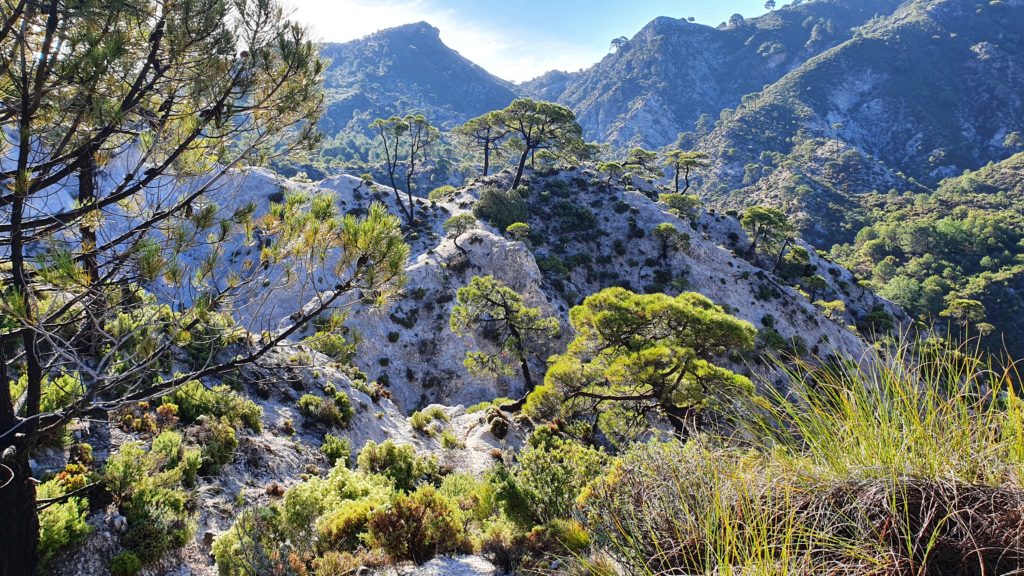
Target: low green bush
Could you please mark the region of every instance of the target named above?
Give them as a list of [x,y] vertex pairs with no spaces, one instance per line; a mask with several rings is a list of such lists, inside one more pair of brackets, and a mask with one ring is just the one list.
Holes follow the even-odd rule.
[[338,437],[331,434],[326,434],[320,450],[325,455],[332,466],[340,461],[346,466],[351,455],[351,444],[348,438]]
[[387,440],[380,444],[370,441],[364,446],[357,459],[358,469],[370,474],[380,474],[393,480],[396,490],[411,491],[421,481],[434,479],[438,474],[438,465],[434,457],[421,457],[417,455],[414,447],[406,444],[398,444],[391,440]]
[[519,190],[511,191],[495,187],[486,187],[480,193],[480,197],[474,207],[473,212],[476,217],[487,221],[492,225],[500,230],[505,230],[509,226],[516,223],[528,221],[529,211],[524,196],[526,192]]
[[368,517],[368,539],[371,544],[382,549],[395,561],[411,561],[417,565],[422,564],[437,555],[471,551],[471,546],[465,533],[464,522],[460,511],[454,503],[438,493],[434,486],[422,486],[410,494],[396,494],[389,503],[374,510]]
[[[127,443],[108,459],[102,475],[103,482],[119,511],[127,519],[127,530],[122,539],[122,544],[145,564],[155,561],[168,551],[184,546],[195,531],[195,516],[190,495],[180,487],[189,461],[183,457],[176,467],[169,466],[164,454],[144,451],[140,443]],[[162,444],[173,444],[173,440],[167,439]]]
[[520,452],[517,462],[511,468],[500,465],[495,469],[494,478],[497,488],[497,498],[508,517],[524,529],[552,521],[571,517],[576,497],[590,480],[601,474],[610,459],[602,452],[574,441],[548,436],[543,441],[532,444]]
[[329,426],[344,428],[348,427],[354,414],[349,398],[344,392],[337,392],[333,398],[323,398],[310,394],[303,395],[299,400],[297,405],[301,414],[308,420]]
[[339,508],[323,516],[317,523],[317,531],[320,545],[326,550],[341,551],[355,551],[362,542],[360,536],[368,531],[369,523],[369,517],[378,504],[370,500],[357,500],[346,503]]
[[409,417],[410,425],[416,430],[420,432],[431,436],[435,433],[431,426],[434,422],[448,423],[450,419],[446,412],[441,408],[437,406],[433,406],[423,411],[416,411]]
[[[86,522],[89,506],[88,499],[80,497],[73,497],[65,501],[50,505],[39,512],[39,540],[38,555],[40,566],[44,567],[58,551],[79,542],[92,530]],[[58,478],[37,485],[36,492],[37,499],[57,498],[63,496],[70,490]]]
[[189,381],[172,394],[163,398],[163,404],[172,403],[178,406],[177,416],[186,423],[193,423],[203,415],[218,418],[227,417],[233,425],[244,425],[250,429],[259,432],[262,424],[262,408],[225,385],[218,385],[208,390],[200,381]]
[[225,416],[224,417],[218,420],[213,418],[201,418],[199,427],[195,432],[196,443],[201,446],[202,456],[202,465],[200,471],[205,474],[217,474],[222,467],[232,461],[238,442],[235,430]]
[[142,563],[138,556],[131,552],[121,552],[113,557],[110,561],[109,569],[112,576],[135,576],[142,570]]

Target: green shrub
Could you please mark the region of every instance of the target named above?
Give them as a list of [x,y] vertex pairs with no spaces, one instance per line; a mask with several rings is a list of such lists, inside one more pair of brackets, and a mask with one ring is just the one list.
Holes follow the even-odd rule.
[[392,479],[397,490],[410,491],[422,480],[431,479],[438,475],[438,466],[436,460],[432,457],[425,458],[417,456],[413,446],[405,444],[397,444],[390,439],[380,444],[369,440],[360,453],[357,460],[359,470],[372,474],[380,474]]
[[164,463],[165,466],[173,468],[178,466],[181,461],[184,449],[183,444],[182,435],[175,431],[164,431],[153,439],[150,452]]
[[535,531],[543,532],[543,539],[573,554],[579,554],[589,549],[590,545],[590,538],[585,528],[578,521],[558,518],[550,521]]
[[432,436],[435,432],[429,427],[434,421],[445,423],[449,422],[450,418],[442,408],[437,406],[433,406],[423,411],[416,411],[410,417],[410,424],[415,430]]
[[196,442],[201,446],[202,456],[202,465],[200,471],[205,474],[217,474],[222,467],[232,461],[238,444],[236,433],[229,420],[225,417],[219,420],[212,418],[204,418],[200,420],[200,425],[195,434]]
[[351,471],[338,464],[325,478],[313,477],[289,489],[280,504],[281,519],[272,528],[279,533],[275,537],[282,541],[301,542],[314,542],[324,518],[356,501],[365,500],[374,503],[383,503],[389,498],[393,490],[388,479],[380,476],[373,476]]
[[320,450],[325,455],[332,466],[341,460],[346,466],[351,455],[351,444],[348,438],[337,437],[331,434],[326,434]]
[[531,444],[520,453],[517,463],[511,468],[498,465],[493,476],[497,486],[497,497],[508,517],[522,527],[526,528],[571,516],[577,496],[588,482],[601,473],[608,461],[607,456],[602,452],[573,441],[551,437],[535,446]]
[[367,533],[369,516],[376,507],[376,503],[370,500],[359,500],[344,503],[341,507],[326,515],[318,522],[317,529],[320,545],[328,550],[345,551],[354,551],[361,544],[360,535]]
[[432,434],[428,427],[434,421],[427,415],[420,411],[416,411],[410,416],[409,421],[413,429],[426,434]]
[[524,241],[528,239],[532,231],[530,225],[524,222],[517,222],[508,226],[505,231],[507,236],[513,240]]
[[367,565],[362,559],[348,552],[327,551],[324,555],[313,560],[313,567],[314,573],[318,576],[347,576],[356,574]]
[[281,512],[277,506],[243,510],[230,529],[219,535],[213,543],[212,552],[219,576],[253,576],[253,564],[272,556],[287,557],[288,549],[278,541],[280,537]]
[[529,216],[528,207],[523,195],[519,190],[510,191],[494,187],[486,187],[480,193],[480,197],[474,207],[473,212],[478,218],[486,220],[492,225],[500,230],[505,230],[508,226],[520,222],[527,222]]
[[537,422],[542,422],[549,421],[555,418],[561,411],[564,398],[554,385],[550,384],[542,384],[534,389],[527,397],[523,407],[523,414]]
[[423,486],[410,494],[396,494],[388,504],[373,511],[368,520],[370,543],[386,552],[393,559],[399,561],[411,561],[418,565],[428,561],[436,555],[468,551],[471,547],[467,540],[460,511],[451,501],[441,495],[431,486]]
[[528,553],[529,543],[525,535],[519,531],[513,523],[504,518],[497,518],[485,524],[479,540],[480,554],[494,564],[505,573],[514,573],[523,558]]
[[186,423],[196,422],[203,415],[219,418],[227,417],[233,425],[243,425],[257,432],[261,431],[262,415],[262,408],[254,402],[245,398],[226,385],[218,385],[209,390],[198,381],[190,381],[182,386],[172,394],[163,398],[163,404],[172,403],[178,405],[178,416]]
[[458,438],[453,431],[445,429],[441,435],[441,446],[445,449],[460,449],[465,447],[465,444],[458,439]]
[[[38,556],[40,565],[44,566],[58,551],[83,539],[92,530],[86,522],[86,518],[89,509],[88,500],[80,497],[73,497],[65,501],[50,505],[39,512],[39,541]],[[68,489],[55,479],[40,484],[36,489],[38,499],[56,498],[64,495]]]
[[478,522],[482,522],[500,513],[500,508],[496,498],[495,488],[493,484],[470,473],[453,473],[444,477],[438,488],[439,493],[454,502],[470,517]]
[[110,561],[109,568],[112,576],[134,576],[140,572],[142,568],[142,564],[138,556],[131,552],[121,552],[113,557]]
[[[168,551],[184,546],[195,530],[194,514],[190,510],[190,497],[180,486],[184,474],[182,467],[187,463],[184,457],[177,468],[169,467],[163,455],[144,451],[139,443],[127,443],[108,459],[102,477],[104,483],[121,513],[127,520],[127,530],[122,539],[122,544],[145,564],[155,561]],[[173,444],[173,440],[163,440],[165,444]]]
[[308,420],[335,427],[344,428],[350,424],[354,412],[349,399],[345,393],[339,391],[334,398],[323,398],[310,394],[303,395],[299,400],[297,405],[301,414]]
[[[881,349],[870,363],[843,362],[826,365],[798,360],[779,366],[787,378],[780,393],[767,386],[768,397],[747,399],[750,420],[741,423],[742,446],[721,438],[697,438],[684,446],[676,442],[636,445],[614,463],[606,476],[590,484],[578,501],[590,535],[606,549],[618,551],[624,573],[759,574],[818,573],[824,565],[855,567],[857,573],[915,565],[922,574],[1009,572],[1020,560],[1005,560],[1019,550],[1006,527],[1024,522],[1019,480],[1024,469],[1024,407],[1005,370],[954,345],[922,350],[916,345]],[[965,565],[960,563],[964,549],[975,551]],[[950,569],[947,558],[958,558]],[[701,553],[678,554],[683,549]]]
[[493,406],[500,406],[506,404],[510,404],[514,402],[512,399],[505,397],[500,397],[493,400],[481,402],[471,406],[466,409],[466,414],[471,414],[484,411]]
[[456,192],[456,188],[450,185],[446,185],[433,189],[428,195],[428,199],[434,202],[443,202],[452,198]]

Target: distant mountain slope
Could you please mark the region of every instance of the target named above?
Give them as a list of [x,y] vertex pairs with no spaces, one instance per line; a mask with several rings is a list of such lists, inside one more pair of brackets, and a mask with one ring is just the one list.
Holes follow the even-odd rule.
[[325,87],[328,93],[328,109],[320,127],[331,136],[348,129],[363,130],[372,119],[417,111],[426,114],[435,125],[448,127],[485,112],[504,107],[515,98],[514,86],[497,78],[448,47],[440,39],[438,29],[422,22],[381,31],[361,39],[341,44],[326,44],[321,54],[332,61],[325,75]]
[[694,130],[703,114],[716,120],[721,110],[739,105],[743,95],[756,92],[814,56],[851,38],[854,29],[878,14],[890,14],[899,4],[899,0],[822,0],[783,8],[760,17],[731,23],[725,28],[715,28],[665,17],[655,19],[621,47],[592,68],[569,76],[548,74],[522,86],[528,93],[547,98],[557,94],[558,101],[575,109],[588,138],[609,142],[621,146],[632,144],[655,148],[672,143],[681,132]]
[[[700,145],[713,156],[714,165],[701,189],[707,198],[724,205],[759,203],[771,194],[771,175],[783,165],[803,173],[820,172],[823,166],[842,162],[842,154],[855,154],[870,160],[875,177],[857,182],[859,172],[837,171],[827,186],[855,204],[857,194],[894,187],[901,191],[934,186],[944,178],[1009,156],[1017,147],[1008,136],[1024,129],[1024,34],[1024,0],[978,4],[955,0],[916,0],[905,4],[891,16],[875,20],[846,42],[814,58],[782,78],[723,119]],[[824,227],[817,240],[820,245],[846,240],[841,233],[851,212],[824,213],[803,202],[795,211],[810,210],[809,219]],[[819,158],[798,162],[793,153],[810,139],[824,139],[815,144]],[[822,191],[803,196],[811,201]],[[836,142],[830,155],[826,143]]]
[[896,194],[868,195],[870,202],[876,205],[873,223],[859,231],[854,242],[833,248],[832,255],[858,275],[867,287],[896,302],[924,322],[945,327],[949,314],[944,312],[955,299],[976,300],[984,309],[984,318],[970,318],[980,333],[989,333],[986,343],[995,350],[1007,349],[1015,358],[1024,356],[1024,259],[1021,248],[1024,237],[1024,152],[1006,160],[944,181],[935,193],[910,195]]

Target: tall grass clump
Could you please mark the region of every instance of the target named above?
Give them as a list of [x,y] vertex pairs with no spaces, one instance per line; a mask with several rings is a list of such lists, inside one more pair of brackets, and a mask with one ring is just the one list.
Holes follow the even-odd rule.
[[1014,387],[1018,381],[1014,363],[999,364],[969,348],[926,342],[879,351],[861,363],[793,361],[779,365],[787,379],[785,390],[751,400],[728,435],[701,436],[684,445],[674,441],[636,446],[616,460],[608,473],[589,485],[578,500],[578,511],[598,551],[611,556],[624,574],[761,575],[893,575],[926,576],[1024,574],[1024,444],[1024,405]]
[[799,359],[781,367],[787,377],[788,392],[774,392],[754,400],[753,416],[738,424],[755,446],[789,468],[829,480],[889,480],[906,477],[989,486],[1022,486],[1024,467],[1024,404],[1013,384],[1019,381],[1015,363],[997,364],[994,358],[969,347],[934,341],[914,344],[906,343],[877,353],[859,363],[849,361],[817,363]]

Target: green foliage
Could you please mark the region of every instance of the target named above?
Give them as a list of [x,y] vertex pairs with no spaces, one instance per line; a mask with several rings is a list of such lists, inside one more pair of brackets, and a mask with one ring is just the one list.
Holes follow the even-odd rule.
[[269,558],[287,558],[296,565],[335,567],[346,563],[337,553],[355,550],[365,538],[367,516],[372,509],[387,502],[393,492],[390,479],[354,472],[339,463],[325,478],[311,477],[289,489],[280,502],[243,511],[230,529],[221,534],[214,542],[213,551],[219,574],[226,576],[247,576],[268,566]]
[[862,277],[868,287],[898,304],[919,321],[941,325],[962,322],[954,315],[942,316],[954,299],[975,300],[985,308],[984,316],[972,319],[966,316],[970,336],[983,335],[982,324],[995,324],[996,335],[984,341],[993,349],[1002,349],[1005,345],[1013,355],[1019,356],[1024,347],[1020,337],[1021,316],[1017,311],[1023,302],[1018,293],[1024,273],[1020,254],[1024,235],[1024,204],[1019,199],[1024,187],[1024,155],[1019,154],[1008,159],[944,181],[933,194],[876,194],[871,199],[876,208],[867,225],[859,231],[852,243],[832,247],[832,257]]
[[697,210],[702,204],[699,196],[695,195],[664,193],[659,196],[659,201],[667,206],[670,211],[680,217],[691,217],[695,216]]
[[611,185],[613,181],[622,177],[625,172],[625,169],[621,163],[612,161],[610,162],[604,162],[597,165],[597,169],[598,171],[607,175],[607,184]]
[[367,499],[348,502],[333,511],[323,515],[317,522],[317,531],[321,547],[330,550],[351,551],[356,550],[361,543],[360,536],[368,532],[370,515],[377,506],[377,502]]
[[332,314],[319,317],[313,322],[317,332],[303,340],[304,344],[342,364],[350,364],[354,358],[360,340],[357,334],[353,335],[345,325],[346,315],[339,313]]
[[629,152],[623,164],[624,167],[630,170],[639,177],[649,179],[660,178],[665,175],[658,167],[658,154],[659,153],[641,148],[633,148]]
[[[520,154],[517,171],[512,184],[513,189],[519,186],[527,159],[532,155],[545,151],[552,153],[557,158],[573,159],[586,155],[586,145],[582,137],[582,129],[576,121],[574,113],[568,108],[562,105],[525,98],[518,98],[506,108],[496,113],[501,126],[508,131],[510,137],[516,139],[515,148]],[[526,221],[526,218],[520,218],[499,226],[502,230],[509,224],[516,221]]]
[[686,292],[674,298],[663,294],[640,295],[621,288],[611,288],[591,296],[570,311],[570,322],[576,335],[565,354],[553,357],[545,382],[584,413],[598,414],[601,427],[614,439],[625,440],[648,431],[648,415],[661,413],[680,435],[686,427],[685,418],[690,410],[723,408],[753,392],[753,385],[748,379],[713,364],[713,360],[731,352],[752,348],[756,332],[751,324],[734,318],[702,295]]
[[455,433],[447,429],[442,432],[440,440],[442,448],[447,449],[456,449],[465,448],[465,444],[459,440]]
[[369,474],[380,474],[392,480],[396,489],[402,491],[410,491],[423,481],[432,479],[438,475],[438,466],[436,460],[432,457],[421,457],[417,455],[414,447],[406,444],[398,444],[389,439],[379,445],[373,441],[368,441],[359,454],[357,461],[358,469]]
[[131,552],[122,552],[110,559],[109,569],[112,576],[134,576],[140,572],[142,568],[142,564],[138,556]]
[[681,232],[672,223],[663,223],[656,226],[652,232],[652,236],[659,242],[661,251],[661,258],[663,261],[667,260],[669,253],[677,251],[685,251],[689,249],[691,240],[689,235]]
[[458,238],[464,234],[477,227],[478,223],[476,217],[470,213],[461,213],[450,218],[445,222],[443,226],[445,233],[448,238],[452,239],[458,248]]
[[561,392],[551,383],[546,383],[535,388],[527,397],[523,407],[523,414],[535,421],[540,422],[550,421],[560,414],[563,403],[565,399]]
[[531,227],[526,222],[517,222],[508,226],[505,231],[507,236],[513,240],[524,241],[529,237],[532,231]]
[[195,433],[196,442],[201,446],[202,454],[202,465],[200,471],[205,474],[217,474],[222,467],[233,460],[235,449],[239,446],[235,430],[226,417],[219,419],[204,417],[200,419],[198,429]]
[[775,208],[755,206],[746,210],[741,219],[741,225],[747,233],[751,242],[749,252],[750,256],[755,254],[758,248],[770,251],[775,250],[779,244],[791,238],[794,233],[793,227],[785,213]]
[[570,440],[552,438],[543,443],[532,444],[520,452],[516,463],[511,468],[500,466],[495,469],[494,478],[497,499],[508,518],[525,529],[554,520],[571,517],[576,497],[587,483],[601,473],[608,460],[604,453]]
[[[88,499],[81,497],[72,497],[65,501],[48,506],[39,513],[39,543],[38,554],[40,565],[45,566],[56,553],[65,548],[82,540],[91,531],[91,527],[86,523],[89,507]],[[59,498],[70,490],[56,478],[38,485],[36,489],[38,499]]]
[[446,412],[440,406],[434,406],[422,411],[416,411],[411,415],[409,420],[412,428],[420,432],[432,436],[435,432],[431,426],[434,422],[447,423],[450,419]]
[[471,414],[485,411],[494,406],[500,406],[504,404],[508,404],[514,402],[510,399],[505,397],[500,397],[493,400],[481,402],[471,406],[466,409],[466,414]]
[[[690,573],[779,574],[812,574],[827,562],[876,569],[913,563],[931,572],[946,573],[943,557],[964,546],[992,551],[972,559],[972,565],[999,566],[1009,543],[1003,536],[1004,514],[1024,517],[1021,506],[988,505],[994,494],[1018,493],[1020,473],[1024,466],[1022,405],[1006,376],[1011,373],[948,343],[923,349],[916,347],[884,348],[869,366],[852,361],[823,366],[802,361],[781,368],[786,376],[783,391],[752,399],[745,419],[738,421],[742,443],[723,438],[701,438],[692,442],[636,445],[612,464],[607,475],[583,489],[578,501],[586,526],[598,546],[615,551],[624,571],[631,574]],[[966,521],[988,528],[961,533],[949,528]],[[937,506],[944,510],[944,521],[928,522]],[[878,525],[885,525],[892,535],[878,539]]]
[[308,420],[333,427],[346,428],[350,425],[354,412],[349,397],[343,392],[338,392],[332,397],[324,398],[310,394],[304,394],[298,401],[297,405],[300,413]]
[[441,495],[431,486],[423,486],[410,494],[396,494],[388,504],[373,511],[369,517],[369,540],[373,545],[382,548],[392,559],[400,561],[406,560],[421,564],[440,554],[466,552],[470,547],[464,533],[464,525],[461,511],[453,502]]
[[473,213],[476,217],[487,221],[499,230],[503,230],[515,223],[528,221],[529,212],[525,197],[529,192],[523,189],[506,190],[494,187],[485,187],[480,192],[480,196],[473,208]]
[[196,422],[202,415],[217,418],[226,418],[234,425],[244,425],[254,431],[261,431],[263,409],[254,402],[234,391],[227,385],[219,385],[209,389],[200,382],[194,380],[187,382],[170,395],[163,397],[163,404],[172,403],[178,406],[178,416],[186,423]]
[[[690,178],[692,172],[707,167],[709,163],[707,154],[702,152],[694,152],[677,149],[669,152],[664,159],[664,165],[673,172],[674,188],[674,194],[685,193],[689,188],[691,183]],[[679,181],[681,176],[684,180],[685,186],[681,191],[679,187]]]
[[[164,454],[143,451],[139,443],[129,443],[121,446],[120,450],[108,458],[103,474],[103,481],[120,512],[127,520],[128,527],[122,541],[123,545],[144,563],[153,562],[166,552],[184,546],[195,530],[194,514],[190,509],[190,496],[179,486],[186,472],[184,468],[193,464],[189,459],[183,457],[176,468],[170,465]],[[174,444],[173,440],[165,440],[160,443],[165,446]]]
[[496,349],[493,353],[478,351],[468,352],[465,362],[467,369],[474,374],[506,375],[513,373],[517,363],[529,385],[530,377],[527,364],[530,351],[544,345],[558,335],[560,328],[556,319],[543,316],[541,309],[525,307],[523,298],[508,286],[491,276],[475,276],[468,285],[457,292],[457,304],[452,310],[450,321],[451,329],[457,334],[479,333],[493,343]]
[[[428,152],[433,149],[440,138],[440,133],[427,119],[423,114],[409,114],[403,117],[393,116],[387,119],[381,118],[375,119],[369,126],[380,139],[384,156],[385,166],[391,186],[394,190],[396,199],[409,224],[413,224],[415,220],[415,203],[414,199],[415,177],[418,168],[425,163]],[[404,176],[407,201],[402,200],[396,178],[400,171]]]
[[428,194],[428,199],[434,202],[443,202],[451,199],[457,191],[454,186],[446,185],[434,189]]
[[351,455],[351,444],[349,438],[338,437],[331,434],[326,434],[320,450],[327,458],[332,467],[340,461],[346,466]]

